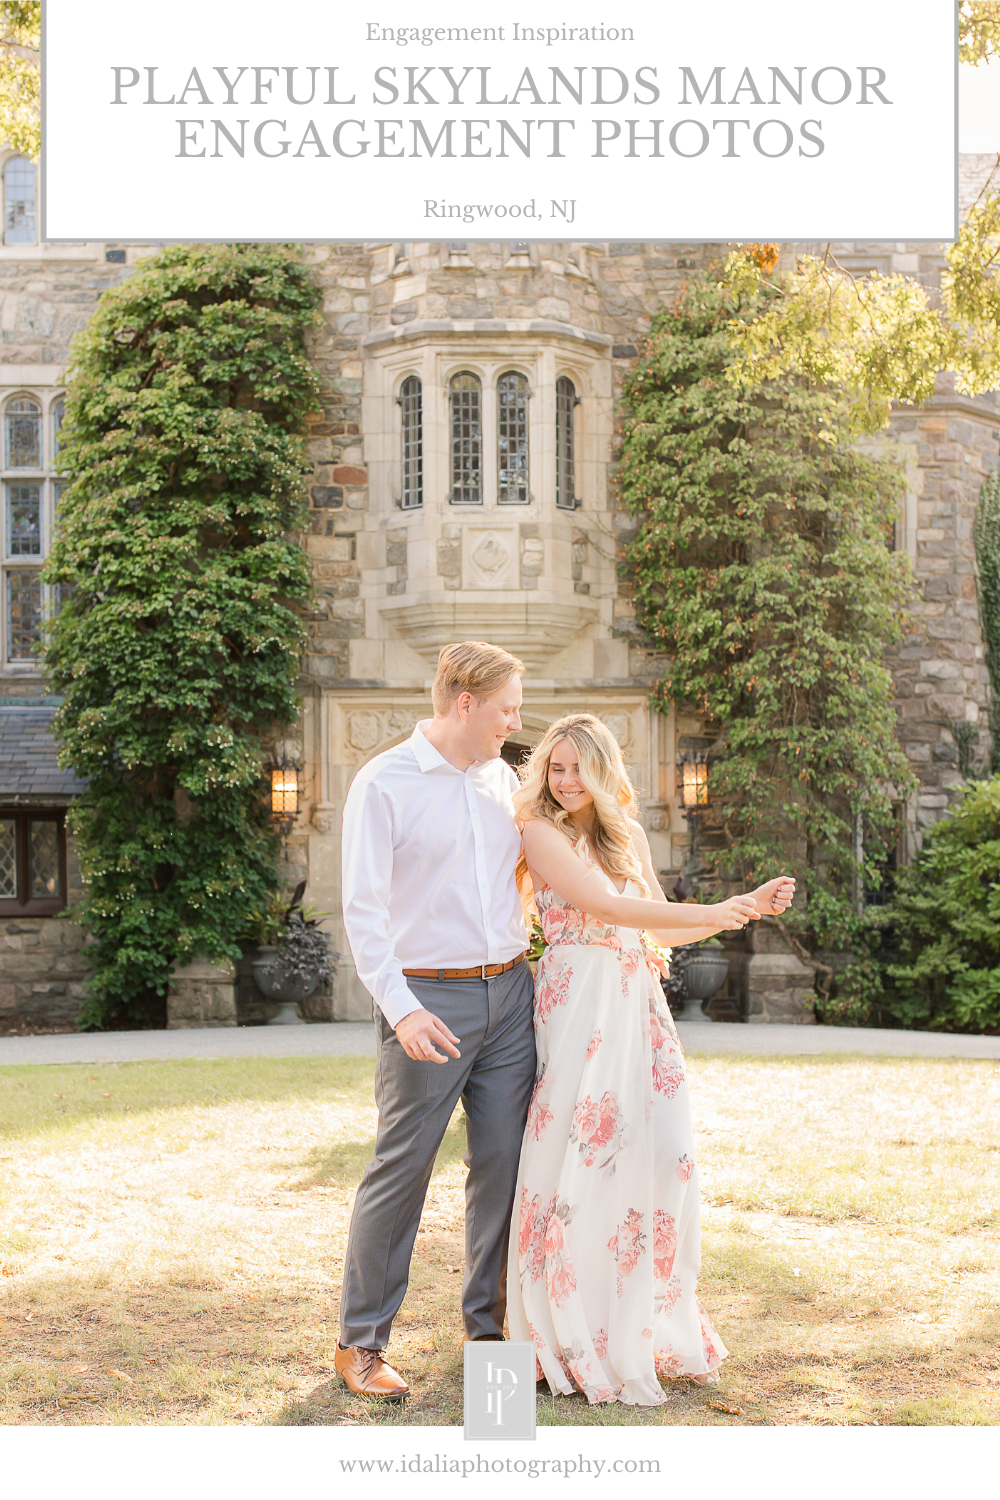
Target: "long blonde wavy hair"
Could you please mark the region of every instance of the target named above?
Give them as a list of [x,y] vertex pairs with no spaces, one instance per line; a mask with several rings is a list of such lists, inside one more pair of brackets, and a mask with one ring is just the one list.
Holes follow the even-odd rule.
[[[533,818],[543,818],[572,839],[579,839],[569,812],[556,801],[548,785],[549,764],[554,745],[568,738],[576,748],[580,782],[594,800],[594,833],[576,846],[583,859],[587,842],[601,868],[612,877],[633,879],[646,897],[650,895],[634,850],[629,816],[638,812],[638,800],[626,769],[619,744],[605,724],[591,713],[569,714],[552,724],[520,770],[521,786],[514,795],[515,816],[522,824]],[[516,868],[518,883],[525,905],[530,900],[530,881],[523,852]]]

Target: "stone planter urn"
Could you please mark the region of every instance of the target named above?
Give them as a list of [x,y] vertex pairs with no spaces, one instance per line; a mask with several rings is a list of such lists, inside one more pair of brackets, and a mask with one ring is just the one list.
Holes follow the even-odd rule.
[[312,971],[304,981],[292,980],[285,975],[279,956],[279,950],[273,946],[260,946],[257,955],[252,964],[254,979],[261,992],[269,999],[278,1003],[278,1014],[267,1023],[274,1025],[304,1024],[297,1006],[315,992],[321,981],[319,969]]
[[691,1014],[685,1014],[685,1019],[691,1021],[711,1020],[704,1011],[702,1003],[716,993],[724,983],[728,975],[729,963],[725,951],[718,947],[705,947],[693,953],[687,958],[682,971],[687,1000],[698,1003],[692,1006]]

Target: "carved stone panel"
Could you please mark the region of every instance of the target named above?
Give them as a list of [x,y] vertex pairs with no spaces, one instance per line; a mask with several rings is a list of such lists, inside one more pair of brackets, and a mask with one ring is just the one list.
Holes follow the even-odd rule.
[[632,729],[630,716],[626,714],[612,714],[600,714],[603,722],[618,742],[625,757],[628,758],[633,747],[632,742]]
[[371,712],[356,712],[349,715],[347,719],[346,730],[348,741],[356,749],[365,752],[374,748],[382,736],[379,716]]
[[466,526],[463,531],[463,584],[465,589],[484,590],[503,590],[517,587],[516,571],[518,560],[518,551],[516,534],[513,528]]
[[[409,735],[417,722],[428,715],[428,709],[383,708],[368,710],[354,709],[336,717],[332,754],[335,763],[357,766],[375,753]],[[313,818],[314,826],[321,831],[328,831],[321,824],[326,804],[318,806]]]

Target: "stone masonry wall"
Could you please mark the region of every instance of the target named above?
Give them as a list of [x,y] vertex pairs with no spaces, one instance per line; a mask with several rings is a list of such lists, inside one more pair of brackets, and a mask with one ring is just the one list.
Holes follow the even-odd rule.
[[1000,408],[992,398],[973,401],[956,397],[943,390],[931,407],[910,413],[901,410],[893,418],[893,436],[908,461],[912,490],[902,531],[913,562],[920,596],[911,629],[900,649],[888,654],[897,692],[902,745],[921,784],[911,845],[918,844],[921,831],[943,815],[957,790],[966,784],[963,769],[981,769],[988,764],[989,740],[986,711],[988,687],[977,598],[972,530],[981,483],[998,462]]
[[[76,1030],[76,1016],[85,997],[85,984],[89,971],[86,952],[88,940],[80,925],[65,914],[51,916],[0,917],[0,1035],[42,1029]],[[67,850],[68,897],[71,905],[83,896],[78,863],[71,838]]]
[[102,293],[134,274],[134,262],[150,249],[135,245],[119,252],[125,256],[125,263],[110,262],[104,258],[113,245],[71,246],[60,252],[59,247],[45,247],[44,253],[33,258],[26,247],[23,259],[0,258],[0,356],[4,365],[53,365],[58,380],[69,358],[71,338],[86,326]]

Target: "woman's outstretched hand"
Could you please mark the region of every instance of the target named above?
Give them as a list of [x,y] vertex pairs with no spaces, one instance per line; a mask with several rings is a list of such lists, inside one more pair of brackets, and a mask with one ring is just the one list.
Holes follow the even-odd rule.
[[758,916],[754,894],[740,894],[704,909],[711,917],[714,923],[717,919],[721,930],[734,930],[741,929]]
[[792,904],[795,892],[795,880],[790,877],[780,876],[749,893],[755,904],[755,920],[762,915],[780,915]]

